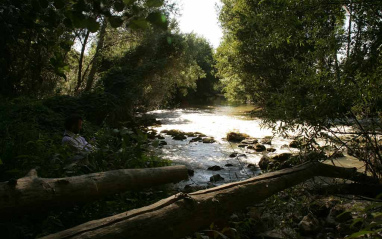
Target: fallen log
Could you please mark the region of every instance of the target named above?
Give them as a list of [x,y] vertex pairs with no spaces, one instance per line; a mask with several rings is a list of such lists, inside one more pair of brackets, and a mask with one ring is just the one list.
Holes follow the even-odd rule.
[[41,178],[37,176],[36,170],[31,170],[26,177],[15,180],[0,183],[0,215],[16,211],[23,212],[23,210],[43,208],[50,205],[59,205],[91,201],[104,196],[126,191],[145,188],[170,183],[174,183],[188,178],[187,168],[182,165],[177,166],[172,166],[156,168],[138,169],[124,169],[95,173],[85,175],[61,178]]
[[262,201],[272,195],[287,188],[291,187],[307,180],[315,176],[320,176],[342,178],[365,182],[375,182],[375,180],[355,171],[357,169],[342,168],[315,162],[310,162],[296,167],[266,174],[243,181],[227,184],[217,187],[188,194],[177,194],[146,207],[132,210],[110,217],[93,221],[44,237],[44,239],[69,239],[79,238],[106,239],[111,238],[115,239],[120,238],[179,238],[191,234],[196,231],[207,228],[213,222],[229,216],[234,212]]

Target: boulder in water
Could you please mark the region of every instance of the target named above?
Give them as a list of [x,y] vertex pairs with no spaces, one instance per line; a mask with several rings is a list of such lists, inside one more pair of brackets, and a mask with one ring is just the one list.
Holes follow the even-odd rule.
[[167,145],[167,142],[165,141],[160,141],[159,144],[161,146]]
[[187,135],[189,137],[195,137],[196,136],[194,132],[186,132],[185,135]]
[[258,164],[260,168],[260,169],[265,170],[267,169],[271,161],[272,160],[268,157],[267,156],[263,156],[259,162],[259,164]]
[[282,153],[277,155],[271,158],[274,160],[279,161],[284,161],[289,159],[292,155],[291,153]]
[[177,135],[173,136],[173,139],[176,140],[183,140],[188,138],[184,135],[178,134],[180,135]]
[[242,139],[241,144],[248,144],[246,145],[254,144],[258,143],[258,140],[256,139],[251,138],[247,138],[243,140]]
[[231,132],[230,131],[227,135],[227,141],[231,142],[235,142],[238,143],[245,139],[249,137],[249,135],[241,133]]
[[215,166],[208,167],[207,171],[208,170],[213,171],[218,171],[224,169],[217,165],[213,165]]
[[239,154],[235,152],[233,153],[232,153],[228,156],[231,158],[237,157],[238,155]]
[[189,177],[194,176],[194,170],[192,169],[187,169],[188,173],[188,175],[191,176]]
[[267,144],[271,145],[271,144],[273,137],[271,136],[265,136],[261,141],[262,144]]
[[202,142],[205,143],[212,143],[216,142],[214,138],[212,137],[205,137],[207,138],[203,138]]
[[203,138],[202,138],[198,136],[199,137],[192,138],[190,141],[190,143],[195,142],[202,142],[203,140]]
[[252,170],[255,170],[259,168],[254,164],[248,164],[247,167],[248,168]]
[[213,182],[224,181],[224,178],[219,174],[217,174],[210,177],[210,182]]
[[257,144],[255,147],[255,150],[258,152],[262,152],[266,150],[266,147],[265,146],[261,144]]
[[160,139],[164,139],[166,138],[161,135],[157,135],[157,138]]

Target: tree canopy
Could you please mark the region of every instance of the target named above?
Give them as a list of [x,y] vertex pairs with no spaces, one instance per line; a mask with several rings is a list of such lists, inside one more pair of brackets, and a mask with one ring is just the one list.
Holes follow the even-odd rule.
[[[102,19],[106,19],[109,25],[114,28],[123,27],[133,30],[146,29],[151,26],[166,29],[168,24],[164,0],[149,0],[145,1],[135,0],[115,0],[111,1],[95,0],[76,0],[72,1],[50,0],[5,1],[0,4],[0,29],[3,33],[1,39],[0,60],[1,66],[0,77],[3,81],[1,90],[1,94],[7,96],[28,95],[41,96],[54,89],[57,82],[62,79],[66,79],[66,74],[69,70],[69,66],[66,62],[67,54],[78,37],[86,44],[89,34],[98,32],[101,28]],[[82,61],[81,57],[80,66]]]
[[242,87],[237,87],[237,82],[244,87],[244,93],[253,101],[263,106],[268,116],[294,122],[324,123],[329,119],[338,118],[356,108],[364,113],[375,113],[380,110],[381,102],[381,83],[380,78],[376,77],[381,68],[381,58],[380,49],[382,36],[381,31],[381,4],[373,1],[335,1],[331,2],[317,1],[247,1],[243,0],[233,1],[226,0],[219,16],[225,33],[224,43],[219,47],[217,54],[219,73],[230,85],[226,87],[228,91],[243,91]]
[[[366,133],[381,130],[382,80],[380,76],[382,59],[381,51],[382,41],[382,3],[374,1],[362,1],[278,0],[223,0],[223,6],[219,16],[224,32],[224,40],[217,52],[217,63],[218,73],[223,79],[227,95],[239,99],[247,99],[262,107],[267,122],[276,123],[279,119],[283,122],[282,126],[294,127],[299,124],[315,127],[320,130],[330,130],[333,122],[341,122],[352,125],[364,134],[370,147],[377,149],[363,159],[376,158],[378,162],[382,162],[375,135],[369,138]],[[373,130],[369,131],[359,124],[359,120],[368,120]],[[381,163],[373,163],[375,167]]]

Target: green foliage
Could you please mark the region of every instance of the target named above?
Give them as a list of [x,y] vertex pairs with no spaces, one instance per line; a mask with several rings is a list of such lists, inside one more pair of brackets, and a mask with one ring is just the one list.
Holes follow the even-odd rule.
[[[47,100],[32,100],[28,98],[17,98],[10,101],[3,101],[0,106],[0,181],[5,181],[14,178],[24,177],[28,171],[35,168],[40,177],[61,177],[79,175],[86,173],[126,168],[139,168],[158,167],[170,165],[170,161],[164,160],[151,153],[147,136],[139,127],[115,129],[104,124],[101,128],[96,121],[103,121],[101,115],[97,115],[96,108],[86,109],[90,107],[103,108],[98,104],[104,100],[96,94],[92,93],[77,97],[64,96],[51,98]],[[19,217],[12,217],[6,222],[0,222],[0,229],[4,238],[32,238],[53,233],[92,220],[113,215],[117,213],[150,204],[167,195],[163,190],[157,193],[147,192],[127,192],[110,196],[104,199],[83,205],[78,205],[64,210],[60,209],[47,210],[33,215],[25,214]],[[74,113],[83,113],[85,120],[81,134],[89,141],[95,136],[97,150],[85,157],[83,161],[87,163],[87,167],[78,166],[70,166],[73,162],[73,153],[61,145],[62,135],[64,130],[63,123],[66,116]]]
[[98,150],[88,156],[89,164],[95,171],[104,171],[116,169],[131,168],[143,168],[167,166],[170,165],[170,161],[164,160],[150,153],[148,149],[148,141],[146,133],[145,133],[138,129],[134,130],[123,127],[120,129],[103,128],[96,132],[95,136],[97,140],[97,144]]
[[[167,165],[168,162],[154,156],[148,150],[147,135],[138,129],[127,135],[127,129],[119,131],[115,134],[106,124],[109,105],[106,98],[101,95],[90,93],[78,98],[65,96],[53,98],[43,101],[20,98],[10,101],[3,102],[0,106],[1,119],[0,130],[0,157],[1,161],[0,168],[1,180],[6,180],[13,177],[18,178],[23,177],[30,169],[37,168],[39,175],[44,176],[56,177],[65,175],[65,166],[71,163],[72,153],[61,145],[62,135],[64,130],[63,121],[69,114],[81,114],[86,119],[82,134],[88,140],[96,137],[99,150],[87,156],[94,170],[99,171],[123,168],[150,167]],[[82,173],[78,167],[76,173]]]
[[245,82],[242,80],[240,68],[237,65],[240,58],[237,54],[236,49],[237,45],[237,41],[233,40],[231,36],[225,36],[222,42],[218,48],[215,55],[216,61],[217,75],[220,79],[220,87],[221,87],[225,97],[231,102],[238,102],[243,103],[251,99],[250,94],[247,92]]
[[63,75],[65,68],[62,57],[64,53],[63,49],[67,49],[67,44],[72,40],[67,27],[63,24],[64,12],[52,5],[47,1],[27,0],[29,1],[6,1],[1,1],[0,8],[0,29],[3,33],[0,39],[0,78],[3,79],[0,94],[7,96],[16,96],[22,93],[37,96],[41,96],[47,92],[51,92],[59,78],[57,75]]
[[131,29],[140,30],[148,28],[152,26],[167,30],[167,15],[165,11],[164,2],[160,0],[149,0],[144,5],[139,1],[128,1],[114,0],[110,1],[92,0],[85,1],[81,0],[68,1],[56,0],[39,0],[15,1],[5,0],[0,3],[0,30],[4,33],[0,39],[0,78],[4,80],[1,88],[0,94],[9,97],[24,95],[35,97],[41,97],[52,94],[57,84],[67,79],[67,74],[70,68],[67,63],[66,58],[77,37],[81,42],[85,39],[76,32],[95,33],[99,31],[102,20],[106,18],[113,28],[124,26],[131,27]]
[[[152,32],[145,36],[144,40],[136,47],[126,52],[122,58],[113,60],[110,64],[114,66],[105,75],[102,81],[106,93],[114,96],[118,101],[119,108],[115,112],[117,118],[122,115],[131,115],[136,109],[147,109],[156,108],[166,102],[169,98],[176,88],[194,88],[196,80],[203,75],[203,71],[197,64],[195,60],[187,49],[188,45],[182,35],[177,34]],[[171,37],[171,44],[167,41]]]
[[61,139],[63,119],[61,115],[55,113],[50,109],[46,107],[38,101],[33,101],[26,98],[20,98],[10,102],[4,102],[0,105],[1,119],[0,129],[1,135],[0,145],[1,151],[0,157],[4,163],[0,167],[2,179],[7,178],[14,177],[18,178],[24,176],[29,170],[38,166],[42,166],[49,162],[49,157],[61,151],[57,146]]
[[[350,227],[353,228],[360,228],[360,230],[350,235],[348,238],[372,238],[380,236],[380,232],[382,231],[382,216],[381,212],[382,204],[381,202],[374,202],[367,206],[363,206],[359,207],[354,205],[353,210],[357,212],[357,217],[353,219],[353,222]],[[380,196],[376,198],[381,198],[382,194]]]
[[178,86],[176,93],[173,99],[174,102],[177,103],[184,101],[189,101],[197,103],[204,103],[208,100],[214,97],[217,93],[216,86],[219,80],[215,75],[216,68],[214,67],[215,63],[212,46],[206,39],[195,34],[193,33],[184,35],[186,44],[185,55],[194,66],[195,70],[196,69],[200,68],[204,74],[198,75],[194,75],[195,81],[197,83],[188,88],[184,87]]
[[[364,156],[358,158],[371,167],[370,171],[376,178],[381,176],[380,165],[382,161],[376,135],[380,133],[381,126],[382,84],[380,76],[382,64],[381,46],[382,37],[380,29],[382,25],[379,14],[382,8],[381,2],[371,1],[356,1],[329,3],[317,0],[290,1],[267,0],[263,1],[225,0],[219,16],[225,33],[224,40],[217,52],[217,61],[218,75],[223,78],[224,88],[227,96],[241,101],[248,99],[262,108],[262,114],[270,125],[281,126],[279,130],[283,131],[297,126],[316,127],[316,132],[323,130],[332,131],[333,122],[341,122],[351,126],[366,137],[369,145],[364,148]],[[359,122],[369,122],[367,128]],[[280,119],[284,124],[276,124]]]

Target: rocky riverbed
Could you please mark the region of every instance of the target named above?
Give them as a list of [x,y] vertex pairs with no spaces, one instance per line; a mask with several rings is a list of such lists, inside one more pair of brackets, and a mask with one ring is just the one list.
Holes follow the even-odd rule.
[[[169,110],[161,110],[150,112],[149,115],[157,120],[160,124],[150,128],[151,136],[158,146],[155,152],[163,157],[172,161],[176,164],[183,164],[188,166],[192,175],[189,180],[178,184],[179,188],[202,188],[245,179],[259,174],[264,170],[276,167],[281,168],[289,167],[303,160],[299,155],[301,144],[298,135],[294,134],[284,137],[273,133],[271,129],[263,127],[259,118],[251,118],[248,113],[254,106],[219,106],[200,108]],[[341,165],[352,167],[357,162],[351,157],[341,151],[334,158],[340,159]],[[324,156],[319,153],[313,153],[304,156],[312,159]],[[329,155],[330,151],[325,153]]]

